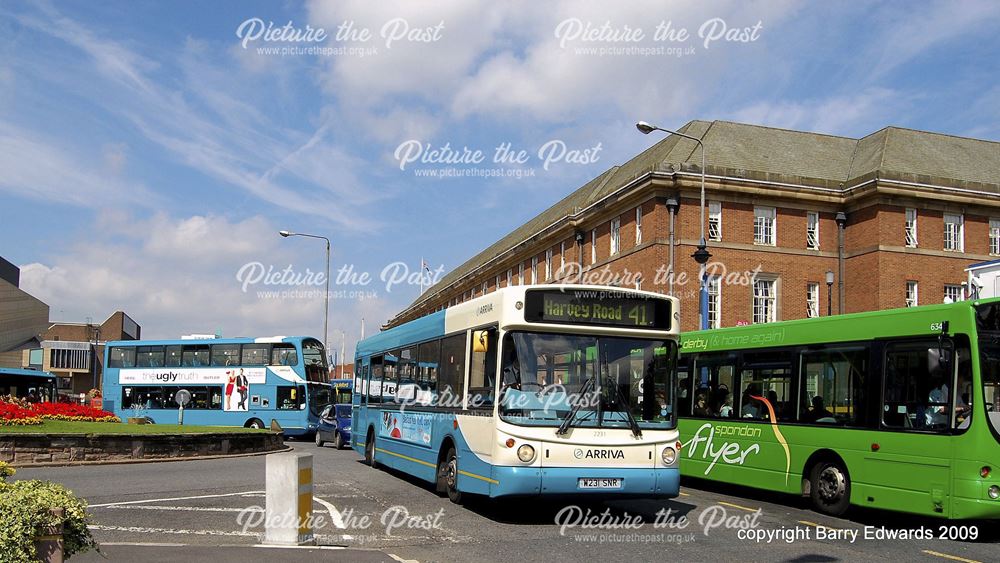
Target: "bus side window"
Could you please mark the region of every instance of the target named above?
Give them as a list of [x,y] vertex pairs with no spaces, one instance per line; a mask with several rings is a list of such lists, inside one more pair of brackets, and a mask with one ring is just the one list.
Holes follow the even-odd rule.
[[373,356],[370,361],[371,365],[371,376],[368,387],[368,402],[377,404],[381,403],[381,399],[383,383],[382,381],[383,373],[382,368],[383,358],[380,354],[379,356]]
[[[955,419],[951,416],[956,382],[956,358],[955,343],[946,337],[942,342],[935,338],[916,342],[892,343],[886,348],[884,385],[883,423],[885,427],[901,428],[907,430],[936,431],[949,431]],[[968,357],[969,353],[964,346],[958,355]]]
[[437,389],[439,406],[446,408],[461,408],[464,391],[466,339],[466,333],[463,332],[443,339],[441,345],[441,359],[439,363],[440,369]]
[[709,354],[700,354],[694,357],[691,381],[687,382],[684,390],[692,393],[691,397],[678,403],[681,416],[736,418],[734,401],[736,354],[727,352]]
[[383,383],[382,402],[393,402],[396,396],[398,387],[398,365],[400,352],[399,350],[384,355],[383,360]]
[[[741,386],[743,390],[740,402],[738,417],[745,419],[770,420],[770,411],[766,405],[770,404],[777,420],[787,421],[795,418],[795,406],[792,390],[791,366],[782,359],[771,361],[767,364],[755,365],[747,365],[749,356],[752,362],[753,354],[744,354],[744,363],[741,373]],[[782,351],[767,353],[770,355],[786,353]],[[759,398],[765,399],[767,404]]]
[[440,339],[419,344],[417,357],[418,361],[419,371],[418,385],[419,389],[417,398],[418,404],[432,404],[434,399],[433,395],[436,391],[438,377],[441,343]]
[[491,406],[494,401],[495,383],[497,364],[498,332],[494,327],[489,329],[472,331],[471,348],[471,357],[468,396],[470,406]]
[[800,395],[798,421],[811,424],[841,424],[853,426],[863,423],[865,408],[864,398],[870,352],[867,345],[847,348],[833,348],[805,351],[801,354],[800,385]]

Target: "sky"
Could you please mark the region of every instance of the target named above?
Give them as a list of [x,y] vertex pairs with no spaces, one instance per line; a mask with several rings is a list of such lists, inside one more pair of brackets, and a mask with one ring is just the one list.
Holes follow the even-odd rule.
[[1000,2],[539,2],[535,1],[331,2],[24,2],[0,0],[0,255],[21,267],[21,288],[49,304],[52,321],[99,321],[122,309],[142,326],[144,338],[171,338],[195,332],[237,336],[322,334],[325,243],[320,239],[278,236],[279,229],[324,236],[332,240],[329,346],[350,356],[364,324],[367,335],[414,300],[425,284],[457,266],[586,182],[660,140],[635,131],[638,119],[675,129],[693,119],[724,120],[858,137],[890,125],[1000,141]]

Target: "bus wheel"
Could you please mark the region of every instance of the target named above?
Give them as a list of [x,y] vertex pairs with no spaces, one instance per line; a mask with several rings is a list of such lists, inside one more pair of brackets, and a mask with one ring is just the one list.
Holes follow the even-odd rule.
[[344,444],[342,436],[338,431],[335,435],[335,439],[334,441],[335,447],[338,451],[344,448]]
[[365,444],[365,461],[370,467],[375,468],[379,467],[375,458],[375,438],[373,429],[369,429]]
[[261,420],[257,419],[251,419],[246,425],[246,427],[254,429],[264,429],[264,424]]
[[839,516],[845,513],[850,503],[850,480],[846,470],[840,462],[823,460],[817,463],[813,468],[810,475],[810,496],[816,510],[822,513],[834,516]]
[[438,468],[438,489],[446,491],[450,500],[456,504],[462,504],[462,492],[457,489],[458,467],[456,449],[451,445],[446,454],[442,459]]

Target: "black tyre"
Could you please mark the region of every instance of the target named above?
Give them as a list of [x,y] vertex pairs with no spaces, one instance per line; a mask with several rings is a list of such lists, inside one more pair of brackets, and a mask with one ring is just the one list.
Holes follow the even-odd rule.
[[461,504],[463,499],[463,493],[457,489],[458,467],[457,454],[455,449],[452,445],[442,458],[438,468],[438,490],[442,490],[446,492],[450,500],[456,504]]
[[335,434],[335,438],[334,442],[336,449],[340,450],[344,448],[344,444],[342,436],[340,432],[336,432]]
[[365,461],[370,467],[375,468],[379,467],[375,458],[375,438],[373,429],[369,429],[365,444]]
[[317,430],[315,436],[315,445],[318,447],[323,447],[325,443],[326,442],[322,439],[321,434],[319,430]]
[[248,422],[246,426],[249,428],[258,429],[264,429],[264,424],[261,420],[257,419],[253,419]]
[[849,475],[841,462],[823,460],[814,466],[810,474],[810,496],[815,509],[819,512],[833,516],[839,516],[844,514],[850,505],[851,487]]

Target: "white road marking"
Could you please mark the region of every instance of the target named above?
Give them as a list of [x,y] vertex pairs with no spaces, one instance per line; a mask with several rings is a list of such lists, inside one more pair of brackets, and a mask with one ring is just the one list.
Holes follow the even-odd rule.
[[237,513],[248,512],[264,512],[264,508],[260,507],[235,508],[217,507],[196,507],[149,505],[112,505],[99,507],[102,508],[119,509],[142,510],[179,511],[228,512],[233,512]]
[[414,559],[409,559],[411,560],[404,559],[397,555],[390,553],[386,553],[393,559],[401,563],[419,563],[419,561]]
[[[318,497],[314,496],[314,501],[324,506],[329,514],[332,522],[336,528],[343,530],[346,528],[341,515],[334,505]],[[353,537],[346,534],[343,536],[345,540],[353,540]]]
[[153,499],[131,501],[126,501],[97,504],[91,504],[88,508],[98,508],[112,506],[130,505],[182,500],[187,500],[236,496],[244,496],[250,494],[263,494],[265,491],[243,491],[245,492],[194,496]]
[[194,535],[223,536],[231,536],[260,537],[259,533],[254,532],[211,530],[193,530],[139,527],[117,526],[111,526],[94,524],[88,526],[89,529],[101,531],[117,531],[150,534],[150,533],[167,534]]

